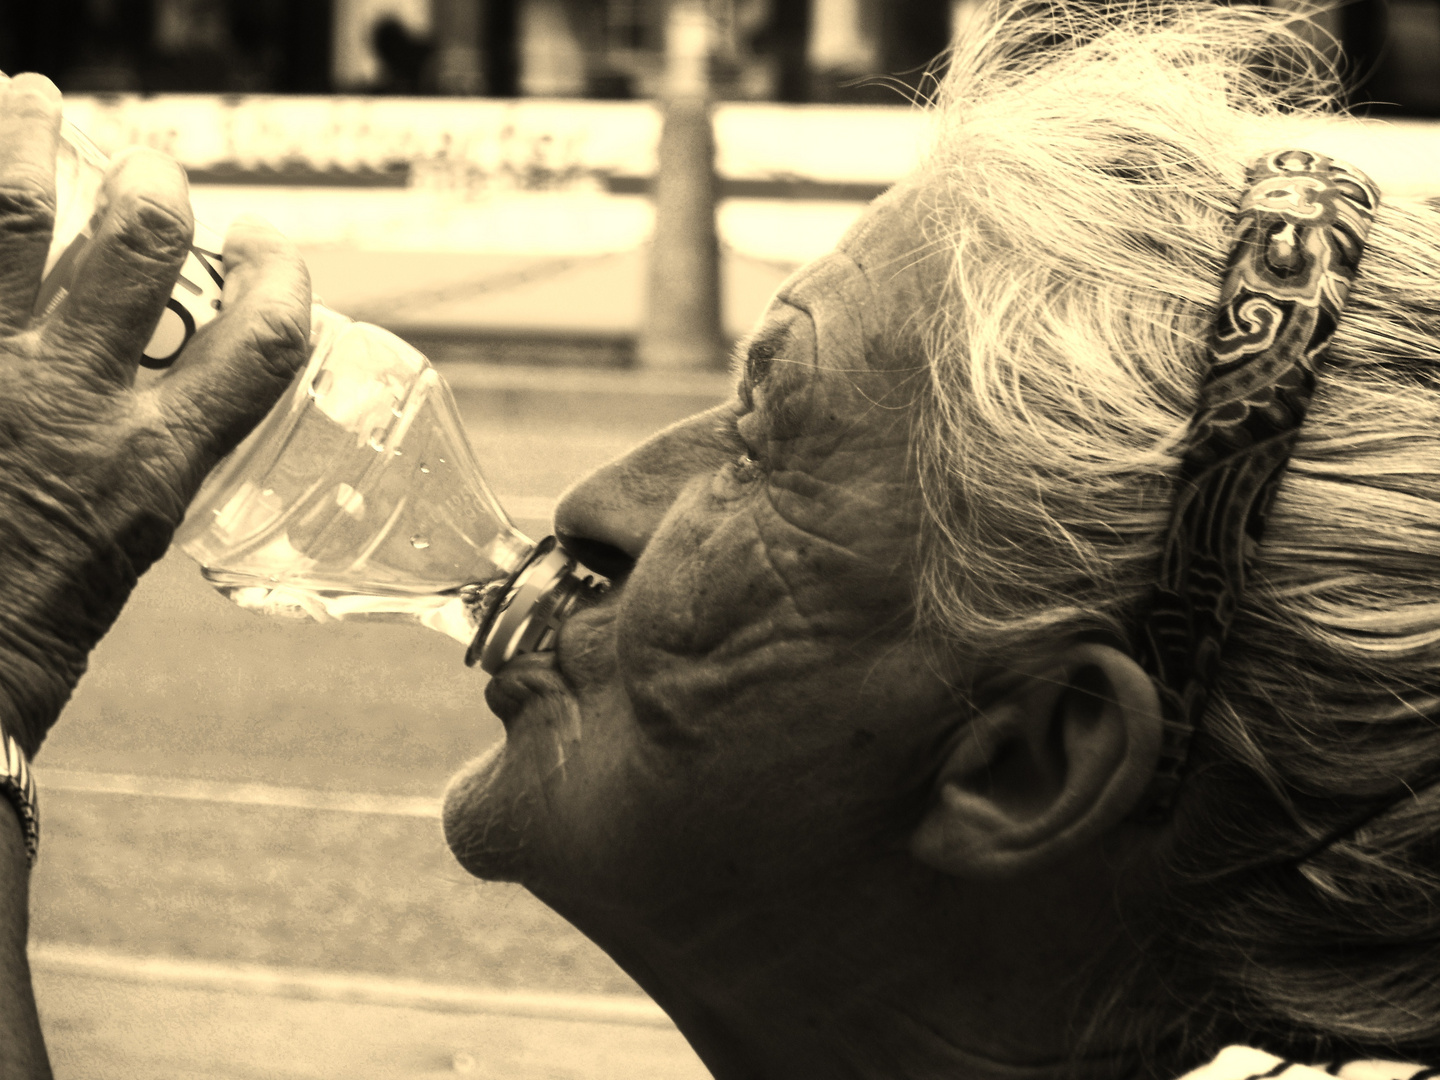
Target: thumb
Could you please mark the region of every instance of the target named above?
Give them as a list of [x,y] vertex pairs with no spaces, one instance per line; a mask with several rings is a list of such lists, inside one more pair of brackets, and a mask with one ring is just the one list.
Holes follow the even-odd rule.
[[257,218],[240,218],[227,231],[223,252],[225,279],[221,311],[213,321],[198,332],[169,371],[155,385],[159,407],[170,430],[204,472],[236,446],[267,413],[290,384],[309,356],[311,295],[308,272],[294,244],[267,223]]

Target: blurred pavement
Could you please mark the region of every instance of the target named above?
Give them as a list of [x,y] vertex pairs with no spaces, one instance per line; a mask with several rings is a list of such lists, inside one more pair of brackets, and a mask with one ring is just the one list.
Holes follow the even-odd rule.
[[709,1076],[674,1028],[650,1023],[616,1022],[446,1011],[367,1001],[311,1000],[232,987],[100,976],[49,963],[43,956],[34,968],[56,1080],[331,1080],[414,1080],[465,1075],[488,1080],[697,1080]]
[[[539,347],[528,356],[538,363],[561,363],[586,341],[599,356],[622,356],[642,324],[648,244],[634,250],[567,256],[366,251],[333,246],[302,247],[316,295],[336,311],[395,330],[437,359],[494,360],[496,347],[527,340],[552,343],[554,360]],[[792,266],[725,251],[721,264],[723,329],[732,340],[748,332]],[[438,337],[446,340],[447,346],[425,348]]]

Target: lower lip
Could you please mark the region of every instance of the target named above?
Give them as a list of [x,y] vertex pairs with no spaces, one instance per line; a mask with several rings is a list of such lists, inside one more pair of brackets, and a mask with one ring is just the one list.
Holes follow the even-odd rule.
[[567,692],[566,684],[557,670],[555,653],[551,652],[523,654],[508,662],[490,681],[485,690],[486,702],[493,713],[508,727],[532,699],[551,694],[563,694]]

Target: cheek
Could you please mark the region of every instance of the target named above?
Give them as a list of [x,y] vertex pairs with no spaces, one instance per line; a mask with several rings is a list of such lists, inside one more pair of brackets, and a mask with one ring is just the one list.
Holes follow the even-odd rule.
[[[654,537],[626,587],[622,617],[622,663],[637,664],[648,651],[688,659],[738,647],[735,639],[774,622],[788,590],[766,561],[766,549],[751,513],[732,513],[722,517],[693,514],[672,515],[666,528]],[[646,668],[659,657],[647,657]]]
[[[624,662],[642,662],[641,648],[651,648],[679,659],[742,653],[768,642],[798,636],[867,636],[880,624],[897,624],[910,611],[908,581],[902,562],[913,530],[886,502],[860,500],[851,492],[812,483],[806,498],[759,481],[741,486],[723,471],[689,486],[653,536],[626,587],[622,641],[628,648]],[[844,534],[851,518],[863,518],[861,543]],[[828,536],[840,532],[842,543]]]
[[[606,863],[585,862],[584,880],[633,895],[636,903],[662,906],[678,897],[731,898],[762,893],[772,899],[843,870],[897,857],[922,813],[926,778],[933,765],[932,747],[950,722],[943,688],[932,686],[920,664],[901,664],[883,650],[826,651],[824,645],[795,645],[766,654],[774,667],[755,659],[736,686],[735,669],[697,662],[672,684],[660,679],[647,685],[667,709],[664,726],[634,727],[623,753],[606,756],[607,777],[582,801],[590,810],[603,805],[605,828],[591,840],[606,851]],[[597,850],[585,843],[566,848],[570,871]]]
[[839,580],[801,553],[789,537],[777,537],[760,504],[705,513],[707,496],[673,514],[652,541],[627,584],[620,609],[615,639],[619,668],[639,721],[654,737],[705,739],[717,725],[734,732],[732,715],[755,709],[757,694],[774,709],[813,673],[831,666],[834,656],[833,622],[843,614],[843,590],[824,597],[821,582]]

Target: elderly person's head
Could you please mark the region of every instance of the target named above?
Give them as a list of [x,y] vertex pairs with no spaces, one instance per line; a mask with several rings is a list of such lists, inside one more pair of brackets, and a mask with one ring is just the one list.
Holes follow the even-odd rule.
[[789,279],[738,356],[735,399],[670,429],[578,484],[560,504],[556,527],[568,547],[617,582],[610,595],[566,624],[555,660],[528,656],[504,669],[488,692],[508,739],[452,785],[445,816],[450,845],[476,875],[520,881],[605,947],[672,1015],[711,1068],[723,1077],[1006,1075],[1068,1063],[1172,1075],[1236,1041],[1320,1059],[1344,1052],[1440,1061],[1440,788],[1425,787],[1440,757],[1440,213],[1420,203],[1384,202],[1259,546],[1169,813],[1144,813],[1167,750],[1164,693],[1135,647],[1169,527],[1248,162],[1290,145],[1328,152],[1309,115],[1323,95],[1303,45],[1276,15],[1187,4],[1151,13],[977,15],[951,54],[925,164],[868,210],[836,250]]

